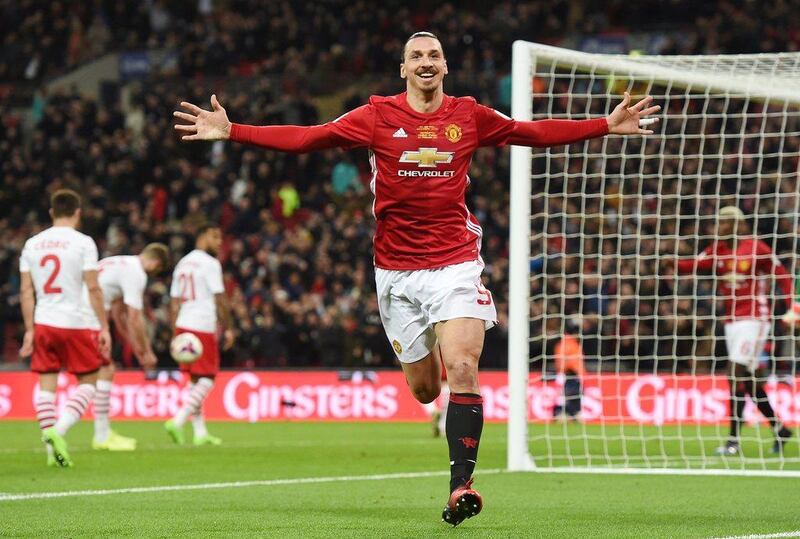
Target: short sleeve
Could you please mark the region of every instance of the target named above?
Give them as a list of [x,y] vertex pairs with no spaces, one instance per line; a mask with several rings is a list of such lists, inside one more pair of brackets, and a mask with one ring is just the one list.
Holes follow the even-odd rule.
[[756,244],[756,263],[757,267],[762,268],[770,272],[774,266],[782,266],[780,259],[776,256],[767,244],[763,241],[757,239]]
[[219,294],[225,291],[224,287],[221,264],[217,260],[213,260],[214,263],[209,265],[209,270],[206,278],[209,289],[212,294]]
[[709,259],[713,257],[715,249],[715,244],[709,245],[700,252],[697,257],[697,260],[700,261]]
[[476,103],[475,114],[475,119],[479,146],[501,146],[506,145],[515,128],[516,121],[494,109]]
[[87,237],[83,251],[82,262],[82,271],[93,271],[98,269],[98,249],[93,239]]
[[133,275],[128,279],[124,279],[122,285],[123,301],[126,305],[139,310],[143,309],[143,298],[144,290],[146,286],[147,278],[146,274],[143,272],[140,274]]
[[27,241],[20,255],[19,262],[19,269],[21,273],[30,272],[31,268],[30,267],[28,246]]
[[180,298],[181,296],[179,284],[178,273],[178,268],[176,267],[172,277],[170,289],[170,298]]
[[339,145],[343,148],[368,147],[372,145],[372,139],[375,121],[375,115],[374,106],[369,105],[364,105],[344,114],[331,122],[325,124],[333,136],[337,138]]

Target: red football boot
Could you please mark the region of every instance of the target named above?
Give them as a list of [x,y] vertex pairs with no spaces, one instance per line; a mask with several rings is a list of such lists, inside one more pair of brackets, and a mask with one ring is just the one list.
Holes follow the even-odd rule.
[[463,521],[476,515],[482,510],[483,503],[481,495],[475,490],[471,488],[473,481],[471,477],[464,485],[460,486],[453,491],[442,513],[442,520],[447,523],[455,527]]

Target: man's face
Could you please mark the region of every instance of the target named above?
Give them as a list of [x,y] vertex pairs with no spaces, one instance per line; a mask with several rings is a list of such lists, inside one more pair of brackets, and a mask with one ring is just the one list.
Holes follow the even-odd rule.
[[733,237],[735,233],[736,227],[736,220],[732,218],[723,218],[718,221],[718,234],[719,238],[724,239],[729,239]]
[[202,239],[201,248],[207,252],[212,256],[216,257],[218,255],[222,242],[222,236],[220,228],[210,228],[203,234]]
[[411,40],[407,43],[404,53],[404,61],[400,67],[400,77],[407,80],[409,86],[425,92],[432,92],[440,88],[444,77],[447,73],[447,66],[440,42],[436,39],[428,37],[419,37]]

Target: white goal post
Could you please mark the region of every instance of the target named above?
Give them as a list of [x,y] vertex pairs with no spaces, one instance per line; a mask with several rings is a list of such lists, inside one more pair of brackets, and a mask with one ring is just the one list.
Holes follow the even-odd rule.
[[[773,434],[753,403],[748,401],[741,430],[741,454],[731,457],[715,456],[715,447],[728,440],[729,420],[723,311],[713,274],[674,275],[662,267],[664,258],[693,257],[713,240],[716,211],[731,204],[740,208],[754,234],[771,248],[794,279],[799,231],[798,159],[800,155],[800,53],[698,56],[603,55],[515,41],[512,54],[512,117],[518,120],[582,119],[607,115],[629,90],[634,99],[650,93],[663,110],[649,137],[612,137],[545,149],[511,147],[509,291],[509,364],[508,469],[582,472],[740,474],[800,476],[800,444],[796,435],[783,454],[769,455]],[[800,381],[795,363],[797,340],[791,330],[783,331],[773,323],[759,374],[767,379],[767,394],[780,419],[800,431]],[[569,331],[581,341],[584,351],[577,414],[565,414],[564,387],[567,377],[554,366],[553,344]],[[771,298],[781,295],[773,278],[768,284]]]

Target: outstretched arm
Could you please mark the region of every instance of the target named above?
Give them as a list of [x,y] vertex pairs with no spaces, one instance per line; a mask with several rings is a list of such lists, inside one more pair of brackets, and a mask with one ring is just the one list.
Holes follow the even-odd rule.
[[645,128],[657,122],[658,118],[646,118],[660,110],[660,106],[651,104],[653,99],[650,95],[630,106],[631,96],[626,91],[623,100],[607,117],[584,120],[563,120],[551,119],[535,121],[515,121],[487,107],[478,106],[476,118],[479,135],[479,145],[484,146],[512,145],[538,147],[558,146],[612,134],[626,135],[635,134],[653,134],[652,130]]
[[629,93],[625,91],[623,101],[619,103],[608,117],[585,120],[543,120],[530,122],[518,121],[509,140],[509,144],[527,146],[542,147],[562,145],[611,134],[625,135],[630,134],[653,134],[652,130],[642,128],[657,122],[658,118],[649,119],[645,117],[660,111],[660,105],[650,106],[653,98],[648,96],[631,106],[631,98]]
[[[328,124],[311,126],[278,125],[274,126],[255,126],[232,123],[215,95],[211,95],[212,110],[208,111],[188,102],[181,102],[180,106],[189,112],[174,111],[174,116],[189,123],[174,125],[175,130],[185,133],[181,139],[185,141],[206,140],[229,140],[254,145],[273,150],[301,153],[338,147],[352,147],[362,145],[368,145],[371,140],[371,115],[362,107]],[[347,128],[338,124],[340,120]]]
[[713,270],[715,261],[713,254],[713,250],[710,245],[696,257],[682,258],[675,262],[675,269],[677,274],[689,274],[694,273],[697,271],[707,272]]
[[[792,310],[793,298],[793,282],[792,277],[772,250],[764,243],[760,241],[757,243],[756,258],[756,264],[760,266],[764,272],[771,274],[775,280],[776,295],[780,297],[785,303],[787,311]],[[780,289],[780,294],[776,293]]]

